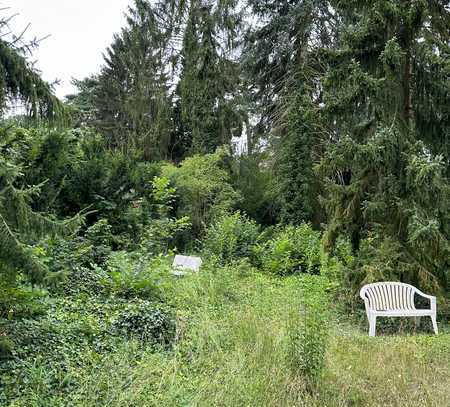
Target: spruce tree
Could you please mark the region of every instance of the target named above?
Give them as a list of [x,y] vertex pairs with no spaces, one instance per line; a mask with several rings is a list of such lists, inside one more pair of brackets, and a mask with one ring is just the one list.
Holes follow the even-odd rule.
[[182,38],[182,45],[180,55],[180,79],[176,92],[176,97],[179,101],[181,124],[179,130],[180,136],[189,147],[188,153],[212,153],[219,146],[230,143],[233,136],[241,136],[246,118],[242,93],[240,68],[237,54],[238,40],[241,24],[237,1],[210,1],[192,0],[188,2],[177,2],[176,6],[179,14],[178,22],[175,26],[175,30]]
[[323,220],[323,213],[318,202],[318,196],[321,189],[321,183],[314,174],[313,165],[321,156],[324,140],[327,136],[323,128],[320,105],[324,102],[319,79],[325,72],[320,50],[333,47],[336,40],[336,28],[338,21],[329,1],[320,0],[308,1],[300,0],[288,2],[275,0],[250,1],[253,11],[260,20],[248,34],[244,58],[252,91],[255,116],[258,121],[255,132],[265,139],[269,139],[274,158],[277,194],[281,218],[285,222],[311,221],[318,227]]
[[333,43],[336,18],[329,1],[323,0],[248,0],[247,2],[252,12],[253,22],[247,32],[243,58],[244,70],[253,101],[253,108],[257,121],[256,134],[264,137],[275,127],[277,119],[281,113],[279,109],[285,110],[286,104],[281,108],[281,99],[286,97],[288,92],[290,98],[297,89],[297,85],[303,82],[303,72],[308,59],[319,46],[329,46]]
[[[257,79],[253,92],[261,130],[271,133],[283,217],[286,222],[312,221],[317,225],[326,224],[325,244],[332,248],[340,235],[348,236],[354,249],[360,256],[362,274],[353,273],[354,284],[366,279],[391,278],[438,287],[446,287],[449,252],[449,143],[448,132],[449,80],[449,8],[441,1],[301,1],[268,1],[248,2],[263,20],[248,36],[246,59],[251,73]],[[376,248],[377,259],[364,257],[370,245]],[[379,260],[376,268],[364,263],[364,259],[373,263]],[[389,266],[381,260],[387,257],[393,258]],[[327,213],[321,214],[319,200]]]
[[104,55],[104,65],[99,75],[77,82],[80,93],[69,97],[70,103],[82,113],[84,122],[100,131],[106,138],[110,146],[126,151],[134,147],[142,150],[146,159],[163,159],[168,157],[170,139],[171,117],[171,108],[167,68],[169,64],[167,50],[168,44],[164,26],[151,3],[144,0],[135,0],[134,5],[128,9],[127,23],[120,33],[116,35],[113,42]]
[[66,115],[62,104],[54,94],[50,85],[42,79],[39,73],[34,67],[29,58],[39,42],[35,39],[28,42],[23,39],[24,33],[16,36],[8,25],[12,17],[2,17],[0,20],[0,117],[4,115],[10,104],[21,103],[25,109],[26,114],[36,119],[41,118],[54,120],[63,118]]
[[[385,263],[377,269],[392,269],[390,277],[418,284],[446,288],[448,283],[450,217],[448,204],[450,196],[448,173],[448,108],[450,101],[448,74],[450,11],[442,1],[403,1],[380,0],[372,1],[334,2],[335,11],[341,18],[337,48],[324,50],[323,60],[327,67],[326,73],[320,78],[324,95],[323,116],[328,126],[328,145],[318,168],[325,182],[327,193],[324,200],[328,215],[326,243],[332,246],[340,234],[349,235],[354,251],[360,251],[363,238],[369,238],[380,250],[388,250],[394,266]],[[376,275],[362,275],[363,279],[381,278]]]

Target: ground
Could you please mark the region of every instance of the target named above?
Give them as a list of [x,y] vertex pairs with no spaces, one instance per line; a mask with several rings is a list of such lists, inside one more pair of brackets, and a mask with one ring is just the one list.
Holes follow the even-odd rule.
[[177,329],[175,346],[167,349],[156,349],[133,340],[124,340],[110,351],[88,347],[80,349],[79,363],[69,362],[64,376],[46,380],[45,361],[36,359],[33,368],[21,373],[29,376],[26,389],[8,405],[13,406],[51,406],[64,405],[87,406],[366,406],[450,406],[450,332],[443,321],[440,326],[442,332],[437,336],[432,335],[427,326],[417,332],[408,325],[399,330],[395,322],[380,328],[380,337],[368,338],[364,318],[348,317],[334,310],[330,318],[330,330],[323,373],[314,386],[308,386],[304,376],[291,367],[289,322],[293,313],[301,307],[301,300],[318,277],[291,277],[280,279],[249,271],[248,275],[231,266],[215,273],[211,271],[175,280],[170,288],[171,305],[176,309]]

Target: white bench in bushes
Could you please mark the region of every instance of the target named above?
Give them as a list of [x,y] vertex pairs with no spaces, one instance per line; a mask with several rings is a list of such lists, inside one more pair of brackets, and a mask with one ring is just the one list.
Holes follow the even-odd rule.
[[[434,332],[438,334],[436,318],[436,297],[425,294],[413,286],[408,284],[396,282],[377,282],[379,283],[368,284],[362,287],[359,294],[365,303],[366,312],[369,323],[369,336],[375,336],[376,330],[376,319],[378,316],[387,317],[414,317],[419,318],[422,316],[430,316],[432,321]],[[430,309],[416,309],[414,301],[415,293],[430,300]]]

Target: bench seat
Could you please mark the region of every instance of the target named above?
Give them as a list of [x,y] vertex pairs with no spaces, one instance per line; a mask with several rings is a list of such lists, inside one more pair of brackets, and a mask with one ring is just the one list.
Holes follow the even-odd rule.
[[422,309],[417,309],[415,310],[401,310],[381,311],[377,311],[379,310],[372,311],[372,314],[377,316],[396,317],[405,317],[412,316],[410,317],[418,316],[416,317],[425,316],[430,316],[434,313],[430,310]]

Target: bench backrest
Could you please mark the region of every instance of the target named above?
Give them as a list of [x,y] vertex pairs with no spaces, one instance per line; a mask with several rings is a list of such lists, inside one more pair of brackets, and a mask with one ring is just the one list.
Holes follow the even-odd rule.
[[379,283],[368,284],[361,288],[360,294],[361,298],[368,301],[369,308],[373,310],[383,311],[398,310],[415,310],[414,299],[414,295],[417,290],[415,287],[408,284],[396,282],[381,282]]

